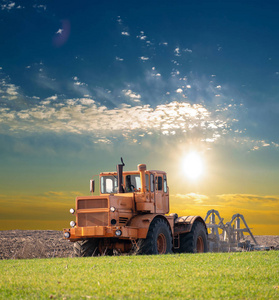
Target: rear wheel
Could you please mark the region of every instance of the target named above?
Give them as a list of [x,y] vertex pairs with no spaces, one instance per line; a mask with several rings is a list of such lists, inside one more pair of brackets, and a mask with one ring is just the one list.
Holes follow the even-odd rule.
[[98,248],[99,244],[99,240],[97,239],[87,239],[89,240],[84,240],[75,242],[73,247],[74,249],[74,256],[77,257],[81,257],[98,256],[99,254],[99,250]]
[[182,253],[186,252],[187,253],[200,253],[207,252],[208,250],[208,246],[206,229],[204,225],[200,222],[198,221],[194,223],[192,227],[191,232],[184,234],[181,235],[180,240],[180,245],[179,252]]
[[139,239],[136,246],[134,250],[134,254],[164,254],[171,253],[172,251],[172,240],[170,228],[165,220],[157,218],[157,219],[153,220],[149,228],[149,230],[146,239]]

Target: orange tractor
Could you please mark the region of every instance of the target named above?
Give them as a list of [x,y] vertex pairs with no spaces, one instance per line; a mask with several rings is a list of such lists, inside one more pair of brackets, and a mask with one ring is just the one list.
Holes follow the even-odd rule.
[[[180,217],[176,214],[167,215],[169,211],[169,189],[167,183],[167,175],[164,171],[152,170],[147,170],[145,164],[140,164],[137,171],[123,171],[124,164],[121,157],[121,164],[117,164],[117,172],[100,172],[100,196],[76,197],[76,209],[70,209],[71,214],[76,214],[76,221],[70,221],[70,229],[64,229],[64,238],[74,243],[74,256],[85,256],[110,255],[123,253],[146,254],[163,254],[175,252],[179,253],[188,252],[192,253],[208,251],[207,228],[203,219],[199,216],[186,216]],[[95,182],[90,180],[90,191],[94,193]]]

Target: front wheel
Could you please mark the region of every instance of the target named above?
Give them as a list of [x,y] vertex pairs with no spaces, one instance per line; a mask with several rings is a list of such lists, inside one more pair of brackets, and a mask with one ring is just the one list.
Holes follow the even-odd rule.
[[182,253],[201,253],[208,252],[208,245],[206,229],[204,225],[200,222],[198,221],[194,223],[192,227],[191,232],[184,234],[181,235],[180,240],[180,245],[179,252]]
[[99,244],[99,240],[97,239],[87,239],[89,240],[84,240],[75,242],[74,245],[74,256],[77,257],[81,257],[98,256],[99,254],[99,250],[98,248]]
[[166,221],[162,219],[158,218],[154,220],[153,220],[149,228],[149,230],[146,239],[139,239],[137,242],[136,249],[134,250],[134,254],[164,254],[171,253],[172,251],[172,238],[170,229]]

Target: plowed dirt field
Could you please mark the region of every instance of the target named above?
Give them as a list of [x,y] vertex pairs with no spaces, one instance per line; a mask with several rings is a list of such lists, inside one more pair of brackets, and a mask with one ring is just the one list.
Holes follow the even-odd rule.
[[[72,253],[73,244],[63,239],[63,234],[61,231],[39,230],[10,230],[8,231],[0,231],[0,259],[13,259],[36,258],[72,257]],[[279,236],[255,236],[256,239],[259,245],[275,247],[273,248],[279,251]]]

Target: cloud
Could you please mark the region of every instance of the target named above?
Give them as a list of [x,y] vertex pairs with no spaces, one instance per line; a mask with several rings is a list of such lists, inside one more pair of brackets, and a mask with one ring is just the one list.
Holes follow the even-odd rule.
[[58,99],[58,96],[56,95],[54,95],[45,99],[49,101],[52,100],[54,101]]
[[149,57],[142,56],[141,55],[140,60],[145,61],[149,60]]
[[121,35],[127,36],[130,36],[129,32],[125,31],[123,31],[122,30]]
[[184,52],[192,53],[193,51],[191,49],[185,48],[187,49],[183,49]]
[[183,199],[188,202],[186,203],[191,203],[200,204],[209,199],[209,197],[205,195],[194,193],[189,193],[187,194],[180,194],[172,195],[176,198]]
[[64,29],[61,28],[57,30],[56,34],[62,34],[64,30]]
[[147,37],[144,33],[144,31],[141,31],[139,35],[136,37],[139,38],[141,40],[146,40]]
[[1,4],[1,10],[5,10],[9,11],[13,9],[21,9],[25,7],[23,7],[19,5],[18,5],[13,1],[4,0],[3,3],[5,4]]
[[262,196],[251,194],[224,194],[216,196],[223,201],[233,203],[243,203],[248,204],[246,203],[253,204],[266,204],[275,203],[279,205],[279,196],[277,195],[270,195]]
[[[269,142],[265,140],[251,138],[247,136],[242,136],[238,135],[233,137],[232,142],[239,145],[242,145],[248,148],[250,152],[251,151],[259,151],[264,148],[271,147],[273,147],[278,148],[279,146],[279,144],[278,144],[274,142]],[[244,130],[235,130],[235,132],[242,134],[246,131]]]
[[174,52],[175,56],[181,56],[180,49],[178,46],[177,48],[175,48]]
[[42,11],[46,11],[47,10],[47,6],[45,5],[34,4],[33,7],[33,8],[37,9],[38,12]]
[[17,99],[18,94],[19,95],[18,91],[19,87],[13,84],[9,83],[8,83],[6,79],[2,79],[0,83],[0,98],[9,100],[13,100]]
[[87,85],[86,84],[79,81],[76,81],[75,80],[74,85],[81,86]]
[[123,22],[120,16],[118,16],[116,21],[121,25],[122,25],[122,21]]
[[135,102],[140,102],[141,96],[140,94],[135,94],[137,93],[132,92],[132,90],[128,89],[130,90],[123,90],[123,93],[126,94],[124,95],[129,97]]
[[[35,102],[28,101],[27,97],[20,94],[20,89],[3,79],[0,83],[1,95],[8,101],[9,97],[15,97],[16,105],[11,105],[7,102],[0,105],[1,111],[0,115],[1,133],[20,134],[67,133],[91,136],[91,140],[95,143],[110,143],[118,139],[125,139],[140,143],[145,138],[152,135],[158,135],[164,137],[170,136],[185,139],[193,137],[203,143],[208,144],[216,143],[231,132],[231,128],[237,121],[230,117],[230,111],[236,107],[221,103],[208,106],[200,103],[192,103],[187,100],[189,91],[202,88],[193,82],[190,89],[188,84],[180,88],[172,89],[180,83],[180,77],[164,82],[154,66],[151,71],[146,73],[144,84],[149,85],[152,89],[147,89],[136,87],[137,92],[134,91],[133,84],[124,89],[113,91],[99,87],[92,90],[76,76],[73,77],[75,90],[83,95],[79,98],[69,98],[62,94],[59,98],[57,94],[43,99],[37,98]],[[39,73],[40,83],[45,85],[49,80],[42,71]],[[145,104],[145,99],[152,99],[152,104]],[[19,106],[20,98],[25,99]],[[166,92],[165,88],[170,88],[171,92]],[[94,92],[94,101],[90,95]],[[164,94],[167,99],[161,99]],[[120,98],[124,100],[119,103]]]
[[[133,106],[125,104],[118,108],[110,109],[103,105],[99,105],[93,100],[89,98],[76,98],[74,99],[66,99],[54,105],[50,102],[43,100],[31,107],[16,111],[11,108],[3,108],[0,117],[0,123],[9,127],[9,132],[64,132],[80,134],[91,134],[97,138],[101,137],[105,140],[110,140],[110,137],[116,135],[124,136],[144,134],[180,135],[184,135],[194,130],[202,139],[206,133],[216,140],[221,137],[223,128],[228,126],[225,121],[211,119],[211,113],[202,105],[174,101],[167,104],[161,104],[153,108],[149,105],[139,105]],[[135,93],[131,90],[122,90],[125,95],[135,102],[139,102],[141,98],[140,94]]]

